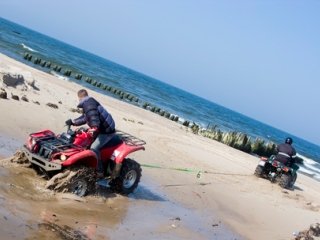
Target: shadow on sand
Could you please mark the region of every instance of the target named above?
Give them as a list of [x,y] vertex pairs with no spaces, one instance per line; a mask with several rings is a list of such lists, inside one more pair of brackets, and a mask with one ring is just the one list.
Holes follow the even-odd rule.
[[135,192],[129,195],[129,198],[139,200],[155,201],[159,201],[161,202],[168,201],[159,195],[155,193],[154,193],[146,187],[141,185],[139,185]]
[[305,191],[303,189],[299,187],[294,185],[294,188],[293,186],[292,191],[297,191],[295,190],[299,191],[303,191],[301,192]]

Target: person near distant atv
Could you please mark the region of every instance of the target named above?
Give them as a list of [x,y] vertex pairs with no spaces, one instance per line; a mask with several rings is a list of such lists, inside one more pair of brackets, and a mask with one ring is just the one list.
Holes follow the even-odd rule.
[[285,143],[279,144],[277,147],[277,154],[275,160],[279,161],[288,166],[290,166],[293,164],[296,157],[296,151],[294,147],[292,147],[293,140],[289,137],[287,137],[285,141]]
[[[115,131],[115,123],[110,113],[96,100],[88,95],[88,92],[84,89],[78,90],[78,95],[79,103],[77,107],[83,110],[83,115],[73,120],[69,118],[66,122],[66,125],[71,125],[78,126],[86,124],[90,127],[88,133],[93,137],[94,141],[89,148],[96,154],[97,158],[97,174],[98,178],[103,178],[104,174],[103,163],[101,159],[101,153],[100,155],[101,148],[107,144],[111,140],[114,135]],[[119,175],[121,167],[116,164],[113,172],[112,177],[115,178]]]

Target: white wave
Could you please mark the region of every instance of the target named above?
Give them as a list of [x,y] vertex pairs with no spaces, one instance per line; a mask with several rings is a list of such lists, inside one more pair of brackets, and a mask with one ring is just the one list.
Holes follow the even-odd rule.
[[21,43],[21,45],[23,48],[33,52],[39,52],[35,50],[28,46],[23,43]]
[[297,156],[302,158],[303,160],[303,165],[300,165],[300,167],[299,172],[304,173],[308,175],[317,180],[320,180],[320,163],[317,162],[311,159],[299,154],[297,154]]
[[309,170],[304,167],[300,165],[299,168],[299,170],[297,171],[305,173],[309,175],[313,176],[317,175],[311,170]]
[[53,71],[50,71],[50,74],[60,79],[65,80],[71,80],[69,78],[64,76],[60,75]]
[[297,156],[302,158],[303,160],[303,165],[315,172],[319,174],[320,174],[320,163],[317,162],[313,160],[302,155],[297,154]]

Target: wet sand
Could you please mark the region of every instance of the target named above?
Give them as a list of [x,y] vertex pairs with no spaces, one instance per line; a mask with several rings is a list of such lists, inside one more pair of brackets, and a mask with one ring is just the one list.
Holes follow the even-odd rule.
[[[97,195],[79,198],[70,194],[54,193],[44,188],[45,182],[32,169],[13,164],[6,165],[0,167],[0,213],[1,239],[64,239],[68,240],[103,239],[122,239],[126,238],[147,240],[148,239],[211,239],[215,237],[219,239],[240,239],[218,221],[211,227],[208,220],[177,203],[172,202],[157,189],[151,189],[142,183],[135,193],[127,197],[114,194],[105,189],[100,189]],[[211,215],[210,220],[214,219]]]
[[[128,197],[113,195],[97,197],[86,197],[83,202],[63,198],[43,191],[41,183],[33,179],[40,179],[27,169],[13,168],[0,168],[0,228],[4,235],[10,239],[34,239],[40,233],[45,236],[50,233],[62,239],[69,233],[95,239],[239,239],[265,240],[276,239],[290,239],[294,231],[305,229],[312,223],[320,222],[320,200],[319,183],[305,176],[299,175],[295,189],[291,191],[283,191],[279,186],[252,176],[259,159],[214,141],[195,135],[184,127],[150,112],[106,96],[90,91],[90,93],[112,113],[117,124],[117,128],[143,139],[147,142],[146,151],[141,151],[130,155],[140,163],[154,165],[161,168],[143,167],[141,183],[136,192]],[[10,72],[22,74],[28,78],[35,79],[38,90],[31,90],[24,92],[8,87],[6,92],[20,95],[27,94],[29,102],[16,101],[10,98],[6,100],[0,99],[0,108],[3,115],[0,120],[0,155],[9,156],[16,147],[21,146],[29,133],[49,128],[58,134],[65,130],[63,126],[66,119],[79,116],[69,110],[77,105],[76,91],[82,87],[76,84],[39,71],[0,54],[0,72]],[[58,104],[58,110],[46,106],[48,102]],[[178,171],[186,168],[194,171]],[[203,171],[198,179],[197,175],[198,171]],[[32,103],[37,100],[41,105]],[[65,230],[60,230],[66,225]]]

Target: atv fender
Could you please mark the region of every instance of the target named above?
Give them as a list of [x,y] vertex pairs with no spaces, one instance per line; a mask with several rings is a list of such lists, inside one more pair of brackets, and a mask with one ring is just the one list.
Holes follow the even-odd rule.
[[69,157],[68,159],[63,162],[62,161],[62,166],[66,167],[75,165],[80,163],[83,165],[90,167],[96,168],[97,164],[97,157],[95,153],[91,150],[84,150]]
[[140,145],[134,145],[130,146],[125,144],[121,144],[117,149],[115,149],[111,157],[111,159],[115,161],[115,163],[122,163],[126,156],[133,152],[141,150],[145,150],[144,146]]

